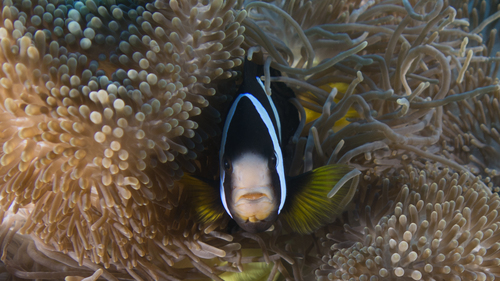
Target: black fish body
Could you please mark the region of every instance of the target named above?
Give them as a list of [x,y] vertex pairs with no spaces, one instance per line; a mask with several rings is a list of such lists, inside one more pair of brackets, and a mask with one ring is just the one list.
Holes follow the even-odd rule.
[[262,67],[246,60],[244,71],[244,80],[236,97],[227,115],[222,136],[220,154],[221,200],[228,214],[243,228],[248,231],[255,232],[264,231],[270,227],[282,209],[286,198],[286,185],[284,153],[283,146],[287,144],[294,128],[298,126],[299,121],[297,111],[288,99],[294,96],[292,91],[283,85],[270,95],[266,94],[263,83],[260,78],[263,74]]
[[[272,94],[267,96],[263,83],[260,78],[263,74],[263,67],[246,60],[243,75],[243,82],[227,114],[222,134],[219,157],[220,184],[217,192],[207,184],[190,178],[186,184],[190,184],[191,200],[199,222],[206,223],[220,219],[226,213],[234,219],[241,228],[252,233],[266,231],[279,217],[295,231],[302,233],[308,233],[330,221],[352,198],[353,188],[335,187],[336,183],[351,170],[346,165],[328,165],[292,178],[286,176],[288,157],[285,148],[298,126],[299,121],[297,109],[288,101],[295,94],[282,83],[271,83]],[[280,76],[279,72],[271,69],[272,76]]]

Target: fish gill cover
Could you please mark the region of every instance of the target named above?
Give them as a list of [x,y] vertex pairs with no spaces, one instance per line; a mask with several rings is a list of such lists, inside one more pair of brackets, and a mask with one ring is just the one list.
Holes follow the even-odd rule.
[[[251,279],[243,274],[257,271],[259,278],[297,280],[492,280],[499,278],[498,231],[498,176],[499,56],[494,53],[497,30],[492,27],[500,16],[498,1],[280,1],[269,2],[217,1],[17,1],[5,0],[2,7],[0,94],[1,159],[0,184],[2,275],[25,279],[116,280]],[[272,80],[284,82],[296,92],[301,123],[293,140],[295,152],[289,174],[296,175],[330,163],[350,164],[363,172],[352,204],[336,221],[305,237],[291,232],[278,221],[273,231],[257,234],[226,232],[227,222],[199,226],[184,206],[189,187],[176,182],[184,172],[193,172],[200,164],[207,143],[218,134],[218,105],[228,97],[220,86],[237,76],[245,55],[260,63],[281,71],[281,77],[263,76],[266,88]],[[354,109],[358,114],[349,114],[346,127],[333,131],[333,125]],[[318,118],[306,123],[306,110],[320,113]],[[332,84],[347,87],[342,94],[325,86]]]

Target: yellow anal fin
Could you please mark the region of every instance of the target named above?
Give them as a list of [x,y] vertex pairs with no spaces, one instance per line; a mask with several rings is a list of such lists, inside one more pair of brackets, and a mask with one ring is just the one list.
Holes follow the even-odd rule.
[[[281,214],[281,218],[291,227],[293,231],[303,234],[309,233],[324,225],[333,221],[336,215],[340,214],[345,206],[351,201],[357,187],[348,182],[340,186],[335,186],[339,181],[343,182],[342,178],[353,170],[346,165],[327,165],[289,179],[287,183],[289,198]],[[336,189],[332,197],[327,197],[334,187]]]
[[187,192],[188,203],[198,222],[203,224],[208,223],[212,223],[220,219],[222,219],[225,213],[220,197],[220,192],[216,182],[211,183],[188,175],[184,175],[180,182],[184,184],[184,192]]

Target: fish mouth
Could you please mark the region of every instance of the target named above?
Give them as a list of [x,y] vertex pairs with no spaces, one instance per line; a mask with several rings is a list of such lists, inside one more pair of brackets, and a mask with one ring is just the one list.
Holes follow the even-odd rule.
[[271,187],[266,186],[264,187],[242,188],[238,188],[238,187],[233,190],[233,196],[234,202],[236,206],[240,204],[247,203],[252,203],[267,202],[272,203],[273,199],[273,196],[271,191]]
[[268,218],[272,213],[276,205],[271,187],[272,186],[260,186],[262,187],[242,188],[234,188],[232,196],[235,214],[241,221],[255,223],[259,222]]
[[247,193],[241,196],[238,200],[244,199],[249,200],[251,201],[261,199],[259,198],[268,197],[263,193],[257,192],[255,193]]

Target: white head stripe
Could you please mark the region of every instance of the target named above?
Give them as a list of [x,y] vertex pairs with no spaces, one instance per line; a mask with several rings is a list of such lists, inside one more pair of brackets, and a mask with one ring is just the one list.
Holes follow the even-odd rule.
[[281,130],[281,124],[280,119],[273,101],[270,95],[267,95],[264,84],[263,84],[262,80],[258,77],[255,77],[262,88],[271,106],[276,122],[279,136],[279,140],[282,141]]
[[283,156],[277,134],[269,115],[261,103],[251,94],[246,93],[238,96],[234,102],[230,109],[224,125],[220,152],[219,157],[220,161],[221,181],[220,185],[221,193],[221,200],[226,211],[232,218],[232,215],[228,208],[224,189],[225,173],[223,165],[223,158],[225,151],[225,147],[227,136],[227,132],[235,111],[240,100],[244,97],[248,98],[251,101],[267,128],[273,144],[273,148],[276,156],[276,166],[281,188],[281,198],[278,215],[283,208],[286,197],[286,184],[284,170]]
[[[224,186],[225,176],[225,171],[223,167],[220,167],[221,171],[221,184],[220,189],[221,187],[221,200],[223,204],[223,206],[226,211],[230,216],[232,219],[233,217],[227,205],[225,194]],[[221,161],[222,163],[222,160]]]

